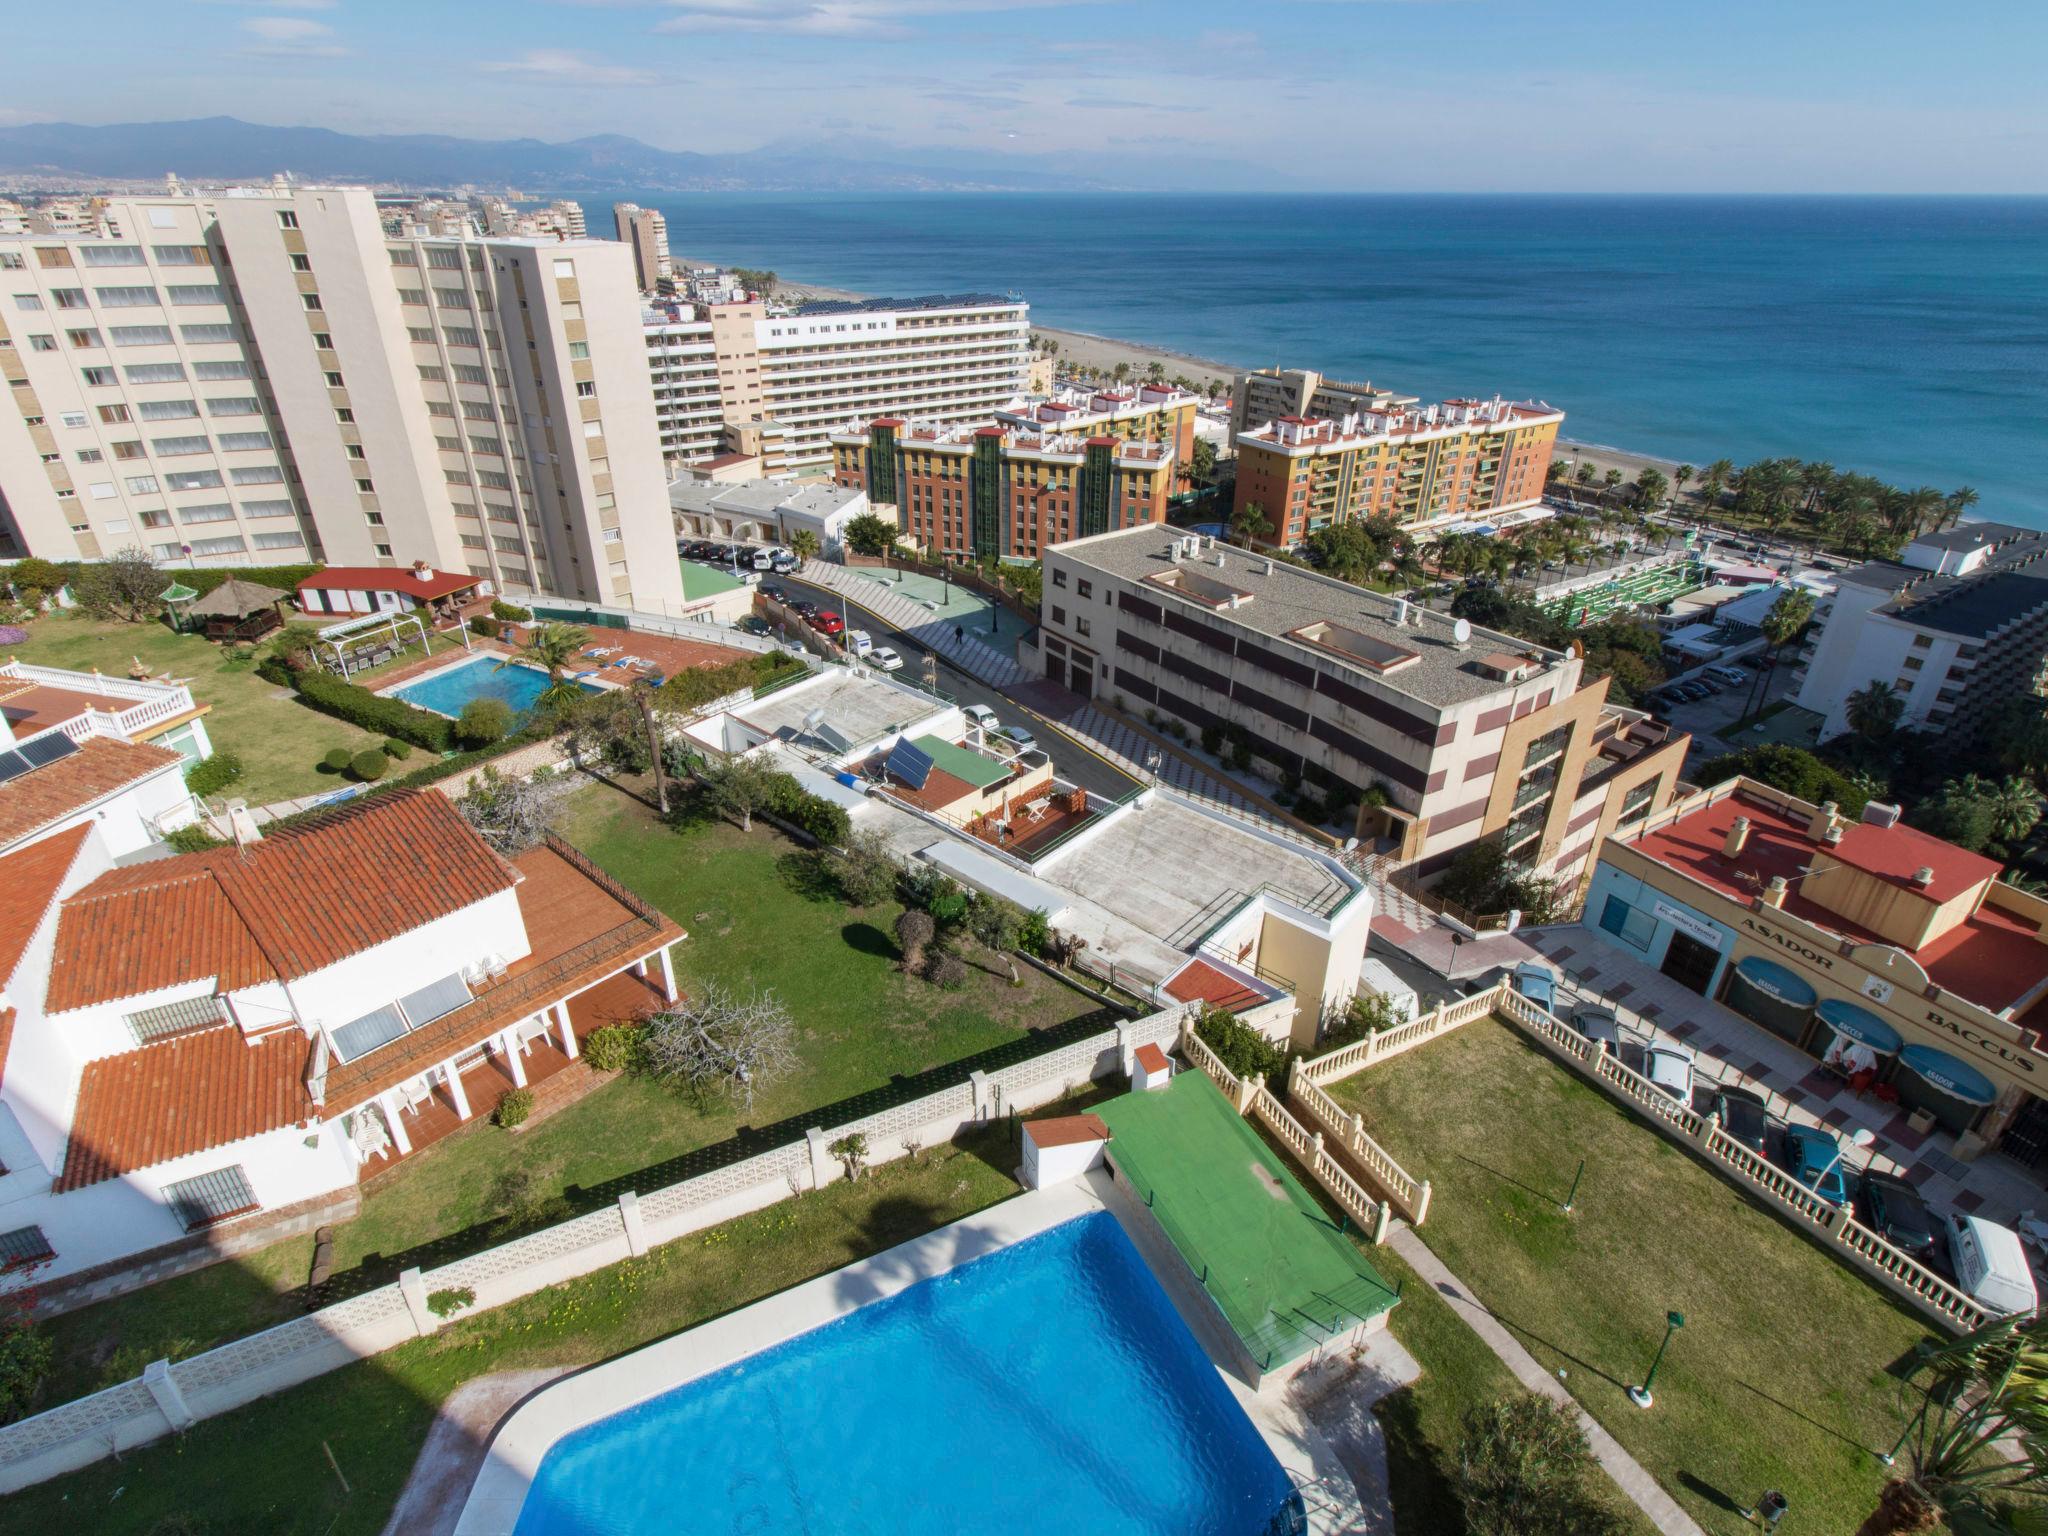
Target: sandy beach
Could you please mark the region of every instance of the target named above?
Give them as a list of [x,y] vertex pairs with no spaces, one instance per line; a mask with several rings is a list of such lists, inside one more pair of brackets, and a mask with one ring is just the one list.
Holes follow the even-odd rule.
[[[1161,363],[1168,378],[1185,377],[1204,393],[1213,378],[1230,390],[1240,369],[1227,363],[1129,341],[1060,328],[1034,325],[1032,334],[1058,343],[1058,362],[1113,371],[1118,363],[1128,363],[1134,376],[1142,378],[1152,361]],[[1669,477],[1679,461],[1640,454],[1609,445],[1589,443],[1560,437],[1557,454],[1574,464],[1591,463],[1598,478],[1609,469],[1619,469],[1631,481],[1643,468],[1654,467]],[[778,276],[776,298],[789,302],[866,299],[869,295]],[[678,266],[717,264],[680,257],[675,258]]]

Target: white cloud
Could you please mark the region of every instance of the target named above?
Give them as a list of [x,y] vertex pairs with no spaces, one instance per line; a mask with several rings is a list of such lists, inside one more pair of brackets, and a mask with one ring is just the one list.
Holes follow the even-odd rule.
[[307,59],[344,57],[348,51],[339,42],[332,28],[323,23],[302,17],[286,16],[258,16],[242,22],[242,30],[255,40],[241,51],[245,54],[262,57]]
[[534,49],[514,59],[484,62],[479,66],[484,72],[519,77],[536,83],[580,87],[638,87],[661,84],[661,77],[655,72],[622,65],[608,64],[568,50]]
[[950,17],[972,12],[1018,11],[1081,4],[1085,0],[665,0],[670,16],[655,29],[667,33],[727,31],[772,32],[787,35],[861,36],[882,37],[903,35],[909,19],[934,16]]

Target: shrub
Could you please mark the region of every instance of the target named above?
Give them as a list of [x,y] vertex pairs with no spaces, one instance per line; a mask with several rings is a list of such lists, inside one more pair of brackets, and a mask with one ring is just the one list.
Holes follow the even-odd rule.
[[606,1073],[623,1071],[633,1064],[638,1050],[638,1032],[633,1026],[613,1023],[595,1030],[582,1044],[583,1056],[593,1071]]
[[320,765],[323,770],[333,773],[343,772],[349,767],[352,755],[346,747],[336,747],[323,754]]
[[513,720],[513,712],[504,700],[485,697],[472,699],[465,704],[454,726],[454,735],[464,746],[472,748],[486,746],[501,740],[509,733]]
[[851,834],[850,818],[843,807],[805,791],[791,809],[787,819],[825,846],[840,846]]
[[833,866],[834,877],[844,899],[852,906],[869,906],[886,900],[896,891],[898,867],[887,840],[878,833],[864,831],[852,834],[845,840],[843,856]]
[[529,609],[498,599],[494,599],[491,606],[491,615],[495,620],[522,623],[532,621],[533,615]]
[[1196,1034],[1229,1070],[1241,1080],[1256,1077],[1271,1079],[1280,1071],[1284,1061],[1283,1051],[1239,1019],[1234,1013],[1218,1009],[1207,1009],[1196,1025]]
[[413,750],[412,744],[398,738],[387,738],[383,743],[381,749],[387,757],[397,760],[403,760],[409,758]]
[[427,1307],[436,1317],[444,1319],[474,1304],[476,1299],[474,1289],[467,1287],[454,1287],[432,1291],[427,1298]]
[[10,1422],[22,1416],[34,1402],[51,1367],[54,1351],[51,1340],[36,1328],[24,1312],[16,1311],[0,1327],[0,1423]]
[[965,985],[969,978],[968,966],[957,956],[945,951],[933,952],[925,970],[926,979],[934,985],[946,990],[957,990]]
[[1043,958],[1051,945],[1052,930],[1045,909],[1039,908],[1025,914],[1018,926],[1016,948],[1033,956]]
[[526,1088],[512,1088],[501,1095],[492,1116],[493,1122],[502,1128],[513,1129],[524,1123],[531,1115],[534,1105],[534,1096],[531,1090]]
[[214,847],[225,846],[222,840],[215,837],[202,825],[196,823],[176,830],[165,838],[166,845],[178,853],[200,852]]
[[503,626],[498,619],[486,616],[479,616],[469,620],[469,628],[475,634],[484,638],[495,639],[501,637]]
[[318,670],[293,673],[291,683],[302,699],[314,707],[382,737],[395,737],[438,753],[448,751],[453,745],[453,723],[441,716],[414,707],[393,696],[382,696]]
[[390,761],[379,749],[370,749],[356,754],[349,763],[349,770],[359,781],[374,782],[382,778]]
[[895,926],[897,940],[902,951],[904,970],[914,973],[922,967],[925,948],[931,941],[936,931],[934,921],[928,914],[911,908],[899,916]]
[[1466,1411],[1452,1479],[1473,1536],[1607,1536],[1622,1529],[1619,1520],[1600,1498],[1594,1458],[1572,1408],[1527,1391]]
[[1229,755],[1231,764],[1238,772],[1244,772],[1249,770],[1252,754],[1249,745],[1243,742],[1233,744]]
[[191,793],[202,798],[217,794],[243,776],[244,766],[239,756],[231,752],[217,752],[212,757],[189,766],[185,774],[185,783]]

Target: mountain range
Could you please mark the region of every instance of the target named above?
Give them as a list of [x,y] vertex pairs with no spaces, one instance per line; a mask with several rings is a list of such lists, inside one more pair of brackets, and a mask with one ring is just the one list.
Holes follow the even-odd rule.
[[[65,175],[126,180],[155,180],[172,173],[191,180],[266,180],[281,172],[307,179],[355,181],[423,188],[461,184],[506,185],[560,192],[765,191],[1086,190],[1098,184],[1023,157],[917,150],[839,140],[829,149],[784,142],[745,152],[712,154],[658,149],[628,136],[605,134],[555,144],[538,139],[482,140],[427,134],[363,136],[320,128],[262,125],[226,116],[171,122],[94,125],[52,122],[0,127],[0,173]],[[1166,185],[1147,176],[1123,184]]]

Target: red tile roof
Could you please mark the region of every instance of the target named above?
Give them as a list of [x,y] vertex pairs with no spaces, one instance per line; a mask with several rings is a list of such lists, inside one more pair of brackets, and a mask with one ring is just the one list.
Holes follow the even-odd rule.
[[1136,1064],[1149,1075],[1170,1071],[1170,1065],[1165,1054],[1157,1044],[1148,1043],[1139,1047],[1135,1053]]
[[1050,1118],[1026,1122],[1025,1130],[1037,1146],[1044,1148],[1110,1140],[1110,1131],[1105,1122],[1093,1113]]
[[82,742],[78,751],[47,767],[36,769],[0,784],[0,847],[11,845],[109,795],[183,762],[181,755],[171,749],[95,735]]
[[4,1086],[4,1076],[6,1063],[11,1044],[17,1012],[12,1008],[0,1008],[0,1086]]
[[83,824],[24,847],[0,860],[0,989],[8,985],[30,941],[57,897],[59,889],[91,831],[90,824]]
[[1188,1002],[1202,1001],[1223,1009],[1233,1011],[1253,1006],[1264,1000],[1261,993],[1197,957],[1178,972],[1166,984],[1167,993],[1179,1001]]
[[519,876],[467,826],[448,798],[430,789],[374,795],[245,847],[216,849],[111,870],[64,901],[48,1005],[54,1013],[212,977],[224,992],[268,980],[301,978],[513,887]]
[[80,1188],[135,1170],[307,1121],[314,1112],[304,1084],[310,1041],[297,1029],[277,1030],[251,1042],[231,1023],[89,1062],[84,1069],[62,1172],[53,1188],[59,1192]]
[[330,567],[301,580],[296,590],[395,591],[422,600],[431,600],[476,587],[480,578],[465,574],[431,571],[422,577],[409,568],[365,567]]

